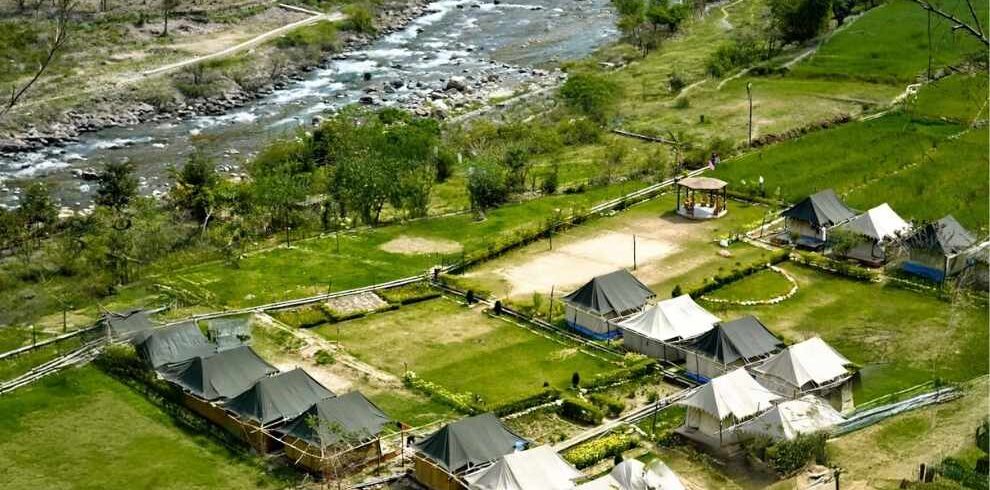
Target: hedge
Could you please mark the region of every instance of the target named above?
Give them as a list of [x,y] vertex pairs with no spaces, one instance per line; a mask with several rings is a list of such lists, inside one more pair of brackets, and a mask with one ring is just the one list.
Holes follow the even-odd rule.
[[568,397],[564,399],[560,409],[560,415],[566,418],[576,422],[588,425],[598,425],[602,422],[604,415],[601,410],[590,403],[581,399]]
[[835,260],[824,256],[820,254],[797,251],[793,251],[789,259],[797,263],[820,269],[836,274],[864,281],[876,282],[880,280],[880,272],[876,270],[870,269],[842,261]]
[[829,461],[826,447],[828,436],[827,432],[816,432],[814,433],[798,435],[795,439],[775,442],[767,437],[760,437],[747,442],[746,447],[750,454],[763,462],[780,475],[788,477],[805,467],[808,463],[813,462],[820,464],[825,464]]
[[597,391],[611,386],[615,384],[644,376],[656,372],[658,365],[657,361],[653,359],[647,359],[645,362],[611,372],[596,375],[590,380],[582,383],[582,387],[589,391]]
[[575,466],[576,468],[581,469],[591,466],[607,458],[613,458],[620,455],[627,450],[635,447],[637,443],[636,439],[628,435],[617,433],[613,433],[585,443],[567,452],[563,455],[564,459]]
[[452,392],[437,384],[418,377],[414,371],[407,371],[403,377],[403,383],[408,387],[418,391],[426,395],[432,400],[447,405],[463,413],[474,415],[482,412],[477,405],[478,395],[471,393],[458,393]]
[[616,398],[600,393],[590,394],[589,398],[592,403],[604,411],[607,416],[611,418],[616,418],[624,411],[626,407],[624,402]]
[[329,319],[321,304],[315,304],[302,307],[287,309],[270,311],[268,314],[282,323],[299,328],[305,328],[320,325],[327,322]]
[[540,393],[515,401],[502,404],[488,409],[488,411],[493,412],[500,417],[519,412],[554,401],[560,398],[560,391],[553,388],[546,388]]
[[396,304],[405,305],[436,298],[442,295],[440,292],[434,289],[424,282],[417,282],[419,283],[410,284],[394,288],[383,290],[376,293],[383,299],[392,304]]

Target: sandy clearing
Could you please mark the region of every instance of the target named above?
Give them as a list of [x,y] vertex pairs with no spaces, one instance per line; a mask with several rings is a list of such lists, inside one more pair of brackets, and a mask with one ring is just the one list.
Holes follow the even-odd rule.
[[410,255],[417,255],[435,253],[453,253],[460,252],[463,248],[461,244],[453,240],[439,239],[432,239],[421,237],[402,235],[381,245],[379,248],[384,251],[391,253]]
[[[510,295],[515,296],[536,292],[547,293],[553,288],[562,291],[584,283],[592,277],[608,273],[621,268],[631,268],[633,264],[633,234],[608,231],[591,238],[580,240],[558,247],[520,265],[509,267],[495,271],[510,284]],[[638,263],[643,264],[661,259],[678,251],[677,244],[644,237],[636,237],[636,257]]]

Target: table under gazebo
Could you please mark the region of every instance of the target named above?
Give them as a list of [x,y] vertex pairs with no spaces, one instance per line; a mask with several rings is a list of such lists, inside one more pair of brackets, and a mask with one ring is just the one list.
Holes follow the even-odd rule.
[[689,177],[677,181],[677,205],[676,210],[678,214],[690,219],[714,219],[725,215],[727,211],[726,202],[726,182],[718,179],[707,177]]

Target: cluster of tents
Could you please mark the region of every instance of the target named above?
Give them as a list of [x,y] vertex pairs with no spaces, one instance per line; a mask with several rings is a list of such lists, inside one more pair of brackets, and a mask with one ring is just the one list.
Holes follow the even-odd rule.
[[[583,333],[590,331],[599,338],[621,338],[625,348],[665,362],[680,364],[687,376],[704,385],[681,403],[689,408],[684,430],[687,435],[718,447],[736,441],[741,426],[751,432],[757,427],[769,434],[790,437],[808,428],[836,422],[839,412],[853,409],[852,383],[854,375],[854,365],[819,337],[815,337],[789,346],[779,339],[754,315],[725,321],[700,306],[688,294],[648,304],[655,294],[627,271],[621,270],[593,279],[563,299],[568,310],[568,323]],[[816,417],[804,417],[814,423],[796,422],[796,414],[815,411]],[[744,426],[738,424],[758,416],[761,420]]]
[[111,314],[103,317],[113,334],[132,343],[143,362],[162,379],[180,389],[184,406],[244,440],[261,453],[282,449],[290,460],[313,472],[349,470],[384,458],[379,437],[386,426],[393,423],[385,413],[358,391],[337,395],[300,368],[282,372],[264,360],[246,342],[250,329],[246,318],[209,321],[208,338],[195,321],[160,327],[153,324],[147,311],[135,311],[123,315]]
[[610,472],[597,478],[590,479],[567,462],[548,445],[531,447],[530,442],[509,429],[494,414],[483,414],[451,422],[415,444],[414,479],[432,490],[681,490],[685,488],[677,476],[661,461],[655,460],[647,464],[634,459],[626,460],[614,466]]
[[[987,261],[987,243],[978,244],[975,236],[967,230],[950,214],[938,220],[914,226],[902,218],[885,202],[860,214],[851,209],[830,188],[809,196],[782,213],[785,220],[785,231],[776,240],[815,250],[824,249],[837,245],[836,236],[846,235],[855,238],[849,243],[842,244],[838,254],[872,266],[881,266],[894,260],[904,271],[936,281],[941,281],[977,263]],[[986,267],[977,267],[981,273],[986,274]]]

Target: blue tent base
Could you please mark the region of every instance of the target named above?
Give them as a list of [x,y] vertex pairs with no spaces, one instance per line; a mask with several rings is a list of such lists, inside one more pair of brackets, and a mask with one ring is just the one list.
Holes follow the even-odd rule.
[[941,282],[944,278],[944,272],[941,270],[914,262],[904,262],[902,265],[902,269],[906,272],[922,277],[926,278],[935,282]]
[[710,379],[699,374],[685,371],[684,376],[695,381],[699,382],[701,384],[709,383]]
[[621,337],[621,330],[617,329],[604,333],[596,332],[572,322],[567,321],[567,325],[572,329],[584,336],[596,340],[612,340]]

